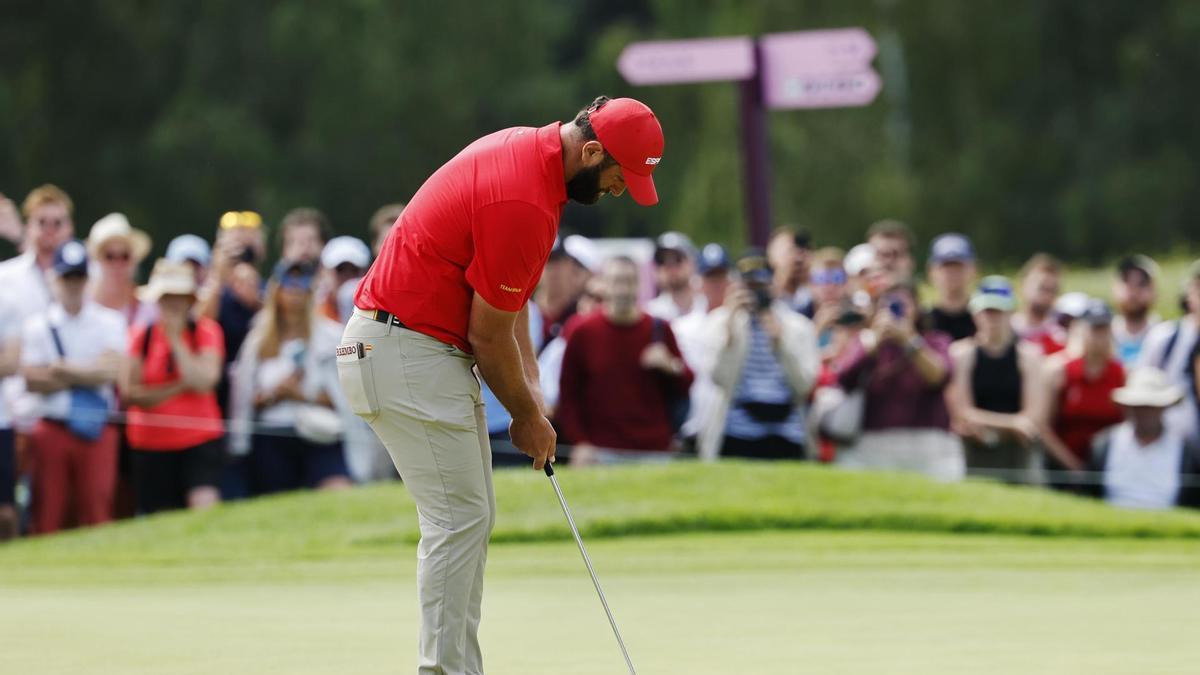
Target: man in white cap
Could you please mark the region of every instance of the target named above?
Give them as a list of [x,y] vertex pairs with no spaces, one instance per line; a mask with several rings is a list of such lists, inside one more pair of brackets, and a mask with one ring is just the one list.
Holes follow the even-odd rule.
[[1172,383],[1169,377],[1157,368],[1145,367],[1132,371],[1125,386],[1113,391],[1113,400],[1124,408],[1126,420],[1098,439],[1093,448],[1091,468],[1102,475],[1102,480],[1096,482],[1093,492],[1115,506],[1143,509],[1166,509],[1178,506],[1200,508],[1200,486],[1195,481],[1200,472],[1200,446],[1186,439],[1182,432],[1168,423],[1164,414],[1167,409],[1178,404],[1184,397],[1183,388]]
[[207,241],[197,235],[189,233],[177,236],[169,242],[164,257],[168,261],[176,263],[186,264],[190,266],[198,289],[202,287],[207,278],[207,273],[212,261],[212,253],[211,248]]
[[323,278],[316,292],[320,312],[332,320],[345,323],[353,312],[353,298],[358,282],[370,266],[372,257],[370,248],[361,239],[351,236],[339,236],[331,239],[325,244],[320,257]]

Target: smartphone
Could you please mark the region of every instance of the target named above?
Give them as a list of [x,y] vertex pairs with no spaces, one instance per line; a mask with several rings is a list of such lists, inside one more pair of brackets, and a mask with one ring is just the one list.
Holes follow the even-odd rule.
[[888,300],[888,309],[895,318],[900,319],[904,317],[906,312],[906,307],[904,302],[895,298],[893,298]]

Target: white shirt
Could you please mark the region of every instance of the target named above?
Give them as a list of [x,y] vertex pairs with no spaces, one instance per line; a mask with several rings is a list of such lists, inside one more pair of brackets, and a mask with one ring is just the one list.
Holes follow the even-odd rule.
[[[127,343],[126,319],[119,313],[86,300],[79,313],[71,317],[57,302],[50,306],[48,310],[27,320],[24,325],[21,356],[23,366],[43,366],[59,361],[60,356],[50,330],[51,325],[56,327],[65,353],[65,362],[74,365],[86,366],[94,364],[103,355],[113,353],[120,355],[125,354]],[[32,395],[39,404],[38,415],[61,420],[68,417],[70,409],[70,392],[65,390],[46,395]],[[97,389],[109,402],[110,409],[115,409],[115,394],[112,384]]]
[[1140,509],[1168,509],[1175,506],[1180,486],[1180,469],[1184,444],[1183,438],[1177,432],[1167,429],[1159,439],[1146,446],[1140,445],[1134,435],[1132,425],[1127,422],[1116,427],[1112,433],[1104,475],[1107,501],[1115,506]]
[[[0,353],[13,341],[20,341],[22,324],[12,303],[6,296],[0,296]],[[12,418],[9,410],[10,406],[3,394],[4,390],[0,389],[0,429],[7,429],[12,427]],[[19,380],[19,378],[7,378],[10,379]]]
[[[1163,369],[1173,384],[1183,387],[1187,394],[1184,401],[1167,411],[1165,425],[1182,432],[1185,438],[1194,438],[1198,434],[1196,408],[1192,383],[1187,372],[1188,363],[1197,340],[1198,334],[1196,323],[1188,316],[1176,321],[1165,321],[1153,327],[1147,335],[1136,363],[1138,367],[1153,367]],[[1178,335],[1164,365],[1163,360],[1168,345],[1178,326]]]
[[707,313],[707,305],[705,295],[694,292],[692,306],[689,312],[685,313],[670,293],[662,293],[646,303],[645,308],[646,313],[666,321],[670,322],[688,314],[699,314],[703,315]]
[[[44,271],[36,265],[36,257],[32,252],[28,252],[0,263],[0,302],[5,312],[0,321],[11,326],[11,336],[19,341],[24,323],[30,318],[45,311],[52,301],[52,296]],[[0,428],[10,428],[21,405],[21,400],[24,396],[24,380],[17,375],[0,380]],[[0,326],[0,333],[6,329]]]
[[694,378],[689,394],[691,403],[688,416],[681,429],[681,435],[686,438],[698,435],[704,422],[716,403],[719,393],[711,378],[712,367],[711,358],[712,351],[708,347],[710,338],[706,329],[708,325],[708,313],[693,312],[671,322],[671,327],[684,360],[693,372]]

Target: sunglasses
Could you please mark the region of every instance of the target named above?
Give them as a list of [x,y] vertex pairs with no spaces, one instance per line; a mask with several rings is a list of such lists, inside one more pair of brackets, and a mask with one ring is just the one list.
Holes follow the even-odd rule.
[[103,253],[102,258],[108,262],[127,262],[131,260],[132,256],[130,252],[123,252],[119,253]]
[[223,214],[219,221],[219,229],[254,228],[260,228],[262,225],[262,218],[257,212],[249,211],[231,211]]
[[840,285],[846,283],[847,277],[845,270],[836,269],[830,270],[813,272],[811,279],[813,284],[818,285]]

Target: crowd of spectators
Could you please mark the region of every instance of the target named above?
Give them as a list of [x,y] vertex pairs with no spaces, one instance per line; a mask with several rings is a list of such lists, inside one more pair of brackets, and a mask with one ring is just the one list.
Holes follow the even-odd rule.
[[[348,411],[336,379],[333,354],[358,281],[372,262],[372,249],[364,240],[348,236],[332,237],[329,219],[319,210],[301,207],[288,212],[276,228],[276,251],[271,250],[268,226],[256,211],[230,211],[218,217],[213,241],[188,233],[167,241],[160,259],[149,261],[155,242],[121,213],[111,213],[85,229],[76,225],[71,197],[53,184],[35,188],[20,206],[0,195],[0,234],[12,240],[19,253],[0,265],[0,540],[23,532],[40,534],[177,508],[203,509],[226,500],[301,488],[332,489],[396,476],[385,450],[363,422]],[[367,232],[373,243],[397,220],[403,204],[389,204],[372,216]],[[146,284],[138,285],[138,273],[144,267],[150,270]],[[260,274],[269,259],[279,259],[265,278]]]
[[[911,471],[946,482],[972,475],[1093,495],[1128,507],[1200,506],[1197,382],[1200,357],[1200,260],[1190,268],[1180,299],[1183,318],[1164,322],[1154,311],[1159,293],[1170,293],[1154,260],[1137,254],[1121,260],[1113,272],[1112,302],[1063,289],[1064,265],[1047,254],[1034,254],[1014,279],[980,275],[976,252],[968,237],[950,232],[931,241],[922,280],[917,278],[916,242],[904,223],[885,219],[867,229],[863,243],[848,250],[815,246],[806,231],[780,227],[765,247],[733,255],[717,243],[698,248],[678,231],[658,236],[652,256],[605,255],[598,243],[577,235],[563,236],[552,251],[529,314],[545,399],[561,438],[560,460],[576,465],[664,462],[683,457],[810,460],[852,469]],[[396,477],[389,456],[367,425],[348,411],[337,381],[333,357],[356,287],[405,205],[384,205],[370,218],[365,239],[333,235],[330,220],[316,208],[294,208],[273,229],[254,211],[230,211],[217,218],[214,239],[187,233],[165,243],[163,258],[150,260],[155,242],[121,213],[110,213],[85,230],[75,226],[71,197],[51,184],[34,189],[20,206],[0,196],[0,235],[13,239],[19,253],[0,266],[0,539],[181,508],[203,509],[227,500],[302,488],[331,489]],[[527,463],[508,439],[509,416],[484,386],[488,430],[497,464]]]
[[[1142,254],[1124,257],[1112,271],[1112,302],[1063,289],[1064,264],[1048,254],[1035,253],[1014,277],[979,276],[980,265],[969,237],[949,232],[931,241],[922,280],[917,278],[916,241],[905,223],[885,219],[866,230],[863,243],[848,250],[815,247],[806,231],[780,227],[763,250],[749,250],[734,258],[717,243],[698,248],[681,232],[661,235],[646,266],[619,255],[597,264],[593,251],[574,235],[551,256],[572,274],[548,274],[535,298],[554,328],[542,322],[539,363],[563,447],[559,453],[575,465],[620,462],[660,462],[681,457],[811,460],[851,469],[908,471],[946,482],[973,476],[1093,495],[1130,507],[1200,506],[1200,459],[1196,399],[1200,317],[1200,260],[1191,266],[1181,295],[1184,317],[1165,322],[1153,311],[1160,293],[1170,293],[1155,262]],[[636,303],[640,274],[653,274],[658,295]]]

